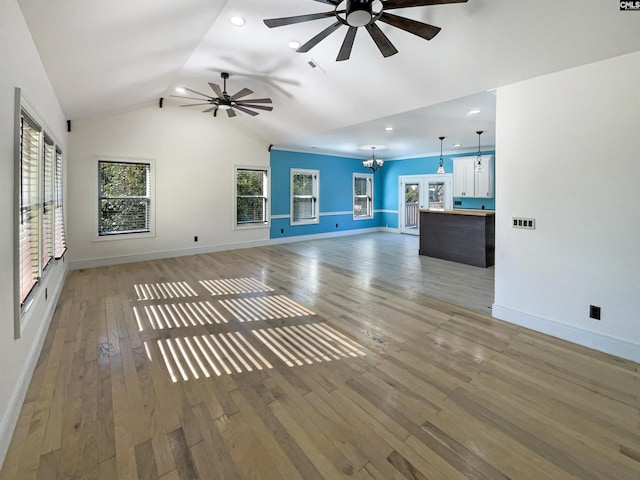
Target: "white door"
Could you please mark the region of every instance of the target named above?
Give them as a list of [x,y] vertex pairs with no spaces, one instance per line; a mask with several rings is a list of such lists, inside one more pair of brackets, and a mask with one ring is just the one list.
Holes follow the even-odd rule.
[[419,209],[445,210],[450,210],[452,207],[452,198],[453,198],[451,174],[434,174],[430,175],[408,176],[399,176],[399,230],[403,233],[419,235]]

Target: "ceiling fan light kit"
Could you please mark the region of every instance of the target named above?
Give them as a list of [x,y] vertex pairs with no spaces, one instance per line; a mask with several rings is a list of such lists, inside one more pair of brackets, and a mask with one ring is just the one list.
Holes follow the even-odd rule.
[[270,98],[243,98],[254,93],[253,91],[247,88],[242,89],[233,95],[229,95],[226,90],[226,81],[229,77],[228,72],[222,72],[221,77],[223,80],[223,88],[213,82],[208,84],[215,94],[215,96],[208,95],[185,87],[181,87],[183,90],[200,96],[200,98],[186,97],[179,95],[171,95],[174,97],[202,102],[180,105],[182,107],[201,106],[205,105],[210,107],[202,111],[205,113],[213,112],[215,118],[219,109],[227,112],[228,117],[234,117],[237,115],[235,110],[254,116],[260,114],[256,110],[272,111],[273,107],[269,105],[260,105],[273,103]]
[[263,20],[265,25],[272,28],[334,17],[335,22],[323,30],[297,49],[298,52],[308,52],[321,41],[342,26],[347,26],[348,29],[337,57],[335,61],[343,61],[350,58],[357,31],[360,26],[365,28],[384,57],[393,55],[399,52],[375,22],[379,21],[413,34],[427,40],[434,38],[441,31],[439,27],[386,12],[395,9],[457,3],[465,3],[469,0],[314,0],[334,7],[333,11]]

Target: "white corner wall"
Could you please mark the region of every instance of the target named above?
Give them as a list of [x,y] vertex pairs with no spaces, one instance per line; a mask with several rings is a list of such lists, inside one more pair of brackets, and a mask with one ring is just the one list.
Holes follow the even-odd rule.
[[[640,52],[631,54],[518,83],[499,89],[497,107],[496,164],[497,212],[494,316],[530,328],[626,358],[640,362],[640,106]],[[510,228],[513,216],[536,218],[536,229],[532,231]],[[589,305],[601,306],[601,322],[589,318]]]
[[[62,261],[56,261],[47,269],[28,312],[23,319],[20,339],[14,339],[14,305],[13,282],[14,156],[14,91],[18,86],[31,107],[30,111],[67,155],[67,151],[64,115],[56,98],[18,4],[15,0],[1,0],[0,5],[0,242],[0,366],[0,460],[0,466],[4,459],[24,397],[64,280],[67,265]],[[45,288],[49,294],[45,300]]]
[[[72,268],[103,265],[205,252],[265,244],[269,238],[269,228],[234,230],[233,220],[234,198],[234,165],[269,166],[268,143],[245,131],[240,124],[245,119],[206,115],[197,110],[182,109],[164,104],[165,108],[151,107],[111,117],[73,123],[69,141],[71,154],[69,166],[68,211],[70,258]],[[155,161],[155,238],[97,240],[97,185],[96,158],[151,159]]]

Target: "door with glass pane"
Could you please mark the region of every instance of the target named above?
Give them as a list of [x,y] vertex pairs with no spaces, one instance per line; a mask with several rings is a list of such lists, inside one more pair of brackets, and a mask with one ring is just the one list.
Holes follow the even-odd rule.
[[399,229],[403,233],[419,235],[419,210],[423,209],[438,210],[450,210],[452,207],[452,180],[450,174],[439,174],[435,175],[425,175],[400,177],[399,188],[400,195],[399,204]]

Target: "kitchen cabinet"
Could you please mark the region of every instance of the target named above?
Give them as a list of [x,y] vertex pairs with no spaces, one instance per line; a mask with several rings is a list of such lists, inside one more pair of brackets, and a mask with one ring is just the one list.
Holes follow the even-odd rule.
[[454,197],[494,198],[494,178],[493,155],[483,155],[481,160],[485,170],[477,173],[475,169],[477,158],[476,156],[462,157],[453,159],[454,166],[453,170],[454,188]]

